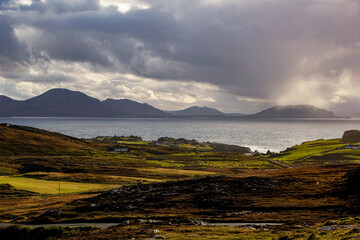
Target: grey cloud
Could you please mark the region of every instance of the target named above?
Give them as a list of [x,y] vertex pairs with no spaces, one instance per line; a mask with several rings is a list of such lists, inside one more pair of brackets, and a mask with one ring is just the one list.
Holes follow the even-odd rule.
[[10,1],[11,0],[0,0],[0,6],[3,8],[7,6]]
[[32,0],[32,4],[30,5],[20,5],[20,10],[25,11],[36,11],[41,13],[52,12],[56,14],[69,13],[79,12],[84,11],[95,11],[99,10],[100,6],[99,4],[99,0],[51,0],[44,2],[40,0]]
[[0,15],[0,69],[5,68],[11,68],[15,67],[16,63],[22,63],[27,61],[28,54],[24,45],[19,42],[15,35],[12,27],[6,18]]
[[[26,26],[40,30],[41,34],[36,44],[30,47],[35,59],[41,56],[56,60],[75,62],[89,62],[95,67],[102,67],[110,71],[133,74],[158,79],[209,82],[236,95],[276,100],[274,96],[281,94],[283,87],[299,77],[322,76],[319,80],[326,84],[330,81],[337,82],[335,74],[339,75],[347,69],[353,72],[359,67],[360,55],[360,43],[358,25],[360,13],[360,2],[356,0],[332,1],[309,0],[289,1],[248,0],[242,1],[226,1],[214,3],[198,0],[192,1],[190,5],[188,0],[167,1],[163,0],[143,0],[151,7],[147,9],[133,9],[125,13],[118,12],[113,7],[101,7],[98,1],[92,0],[66,1],[54,0],[45,2],[35,1],[29,6],[22,6],[20,10],[7,11],[6,16],[13,25],[7,27]],[[1,37],[0,41],[10,44],[18,44],[17,39],[7,31],[8,39]],[[10,47],[7,54],[9,61],[16,61],[17,47]],[[329,94],[330,87],[324,96]]]
[[83,62],[90,62],[94,64],[100,64],[104,66],[108,66],[110,64],[108,59],[99,45],[90,38],[83,37],[82,33],[75,33],[69,34],[66,32],[58,31],[60,32],[53,32],[50,34],[46,34],[42,40],[38,42],[38,44],[34,50],[41,51],[45,49],[51,59],[56,59],[68,61]]
[[72,77],[67,76],[62,73],[48,73],[44,74],[30,75],[26,73],[23,73],[19,72],[21,73],[6,73],[2,76],[6,79],[12,79],[15,83],[18,82],[28,82],[35,83],[50,84],[59,83],[70,82],[74,80]]
[[[171,78],[170,71],[175,79],[188,79],[214,83],[238,94],[256,97],[268,98],[282,86],[295,76],[304,76],[312,74],[326,74],[335,70],[340,72],[346,67],[356,67],[357,61],[350,65],[346,63],[359,56],[357,25],[359,18],[359,3],[354,1],[347,1],[334,3],[322,1],[308,1],[304,0],[295,2],[281,1],[262,1],[255,3],[245,1],[226,3],[216,6],[197,4],[191,9],[185,7],[186,1],[178,1],[174,3],[156,1],[158,9],[165,10],[177,5],[175,12],[182,17],[176,22],[180,26],[176,39],[171,39],[166,43],[173,51],[165,51],[152,45],[152,51],[148,58],[155,56],[160,57],[161,61],[150,64],[146,56],[142,56],[142,60],[136,69],[137,73],[149,77],[162,78]],[[342,47],[354,48],[354,50],[331,59],[322,59],[327,53]],[[314,62],[314,66],[300,67],[302,59],[307,59]],[[160,65],[167,65],[163,72],[158,71]]]
[[41,3],[43,8],[36,8],[34,5],[28,7],[31,9],[36,9],[39,11],[23,11],[8,15],[16,26],[27,26],[41,30],[42,34],[38,39],[36,45],[32,46],[32,52],[46,51],[50,58],[70,61],[87,62],[104,66],[119,69],[119,66],[115,66],[117,61],[121,63],[120,69],[125,68],[129,71],[142,68],[139,59],[143,58],[145,52],[154,52],[167,48],[166,43],[177,34],[176,27],[176,23],[171,15],[160,12],[154,12],[150,10],[138,10],[123,14],[111,8],[107,8],[97,11],[91,10],[71,12],[66,14],[58,14],[52,11],[43,13],[40,9],[44,9],[44,3]]

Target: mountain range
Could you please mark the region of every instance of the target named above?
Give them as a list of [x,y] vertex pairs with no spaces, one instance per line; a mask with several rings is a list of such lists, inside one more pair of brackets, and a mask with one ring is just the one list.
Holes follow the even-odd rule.
[[126,99],[118,100],[108,99],[103,101],[90,97],[83,93],[75,91],[71,91],[66,89],[52,89],[36,97],[23,101],[19,101],[13,100],[5,96],[0,96],[0,116],[7,117],[11,116],[34,117],[166,117],[170,115],[145,103],[138,103],[138,102]]
[[232,117],[255,118],[332,118],[336,117],[334,113],[308,105],[277,106],[252,115],[248,115],[237,113],[227,114],[213,108],[195,106],[177,111],[163,111],[152,106],[146,103],[141,103],[126,99],[117,100],[111,99],[107,99],[103,101],[89,96],[81,92],[64,89],[52,89],[40,95],[23,101],[14,100],[6,96],[0,96],[0,117],[112,117],[116,118],[125,117],[136,117],[134,118],[149,117],[155,118],[162,117]]

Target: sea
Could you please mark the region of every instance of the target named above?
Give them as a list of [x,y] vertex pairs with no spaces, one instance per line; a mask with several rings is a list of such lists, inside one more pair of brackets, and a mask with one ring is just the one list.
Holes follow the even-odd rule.
[[360,129],[360,119],[349,119],[345,118],[337,119],[252,119],[232,118],[226,119],[204,118],[27,118],[13,117],[11,118],[0,118],[0,123],[7,123],[32,127],[39,128],[68,135],[79,138],[91,138],[99,136],[140,136],[144,140],[156,140],[161,137],[170,137],[177,138],[194,139],[200,142],[216,142],[250,147],[254,151],[265,152],[269,150],[273,152],[277,152],[282,151],[289,147],[300,144],[306,141],[321,139],[341,138],[344,131],[354,129]]

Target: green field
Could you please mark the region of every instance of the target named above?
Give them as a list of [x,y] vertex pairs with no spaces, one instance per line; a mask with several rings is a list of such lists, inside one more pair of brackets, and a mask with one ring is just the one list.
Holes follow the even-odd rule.
[[[358,210],[358,202],[353,202],[355,191],[347,188],[348,181],[344,178],[359,166],[351,163],[360,163],[360,150],[342,149],[347,143],[342,139],[318,140],[306,142],[289,148],[285,152],[268,154],[253,154],[249,151],[230,145],[164,137],[155,142],[143,141],[140,137],[132,136],[99,137],[92,139],[81,140],[55,133],[25,127],[7,126],[0,126],[0,184],[7,183],[2,186],[0,201],[0,221],[5,222],[60,222],[65,221],[80,222],[99,221],[120,223],[127,219],[132,223],[108,229],[96,229],[88,233],[83,232],[68,239],[125,239],[153,239],[155,226],[151,223],[139,222],[134,219],[149,217],[159,222],[156,227],[158,233],[168,239],[292,239],[351,239],[360,236],[359,228],[338,230],[325,232],[320,230],[323,224],[328,223],[332,225],[360,224],[360,220],[352,209]],[[193,225],[192,219],[201,219],[205,221],[272,222],[282,222],[285,226],[263,228],[212,226],[203,227]],[[10,229],[15,234],[20,234],[20,239],[48,229]],[[113,188],[123,186],[121,194],[100,194],[103,190]],[[127,152],[114,152],[114,146],[119,145],[129,148]],[[293,224],[300,226],[292,229]],[[342,222],[335,219],[347,219]],[[58,236],[65,236],[62,231]],[[169,224],[169,219],[175,222]]]
[[52,181],[42,180],[30,178],[10,176],[0,176],[0,183],[7,183],[13,186],[17,189],[21,190],[25,190],[42,194],[59,194],[59,185],[60,187],[60,193],[64,194],[67,193],[73,193],[84,192],[102,189],[119,187],[119,185],[96,184],[88,183],[80,183],[60,181]]
[[360,150],[346,149],[339,149],[347,144],[340,139],[331,139],[329,140],[320,140],[305,142],[300,145],[293,146],[286,151],[282,152],[278,154],[268,156],[270,159],[289,164],[317,164],[336,163],[340,161],[344,163],[359,163]]

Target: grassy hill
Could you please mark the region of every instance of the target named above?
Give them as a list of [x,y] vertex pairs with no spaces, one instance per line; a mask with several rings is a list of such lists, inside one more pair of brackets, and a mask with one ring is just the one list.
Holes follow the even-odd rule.
[[34,128],[5,124],[0,124],[0,156],[15,156],[24,155],[28,156],[67,155],[87,155],[94,149],[89,144],[78,139],[60,134]]
[[[270,160],[271,159],[288,164],[295,166],[298,165],[314,164],[312,165],[334,164],[360,163],[360,149],[347,149],[343,148],[348,144],[344,140],[339,138],[340,139],[318,140],[305,142],[300,145],[294,146],[278,154],[272,154],[268,156]],[[360,143],[353,143],[355,144],[360,144]]]

